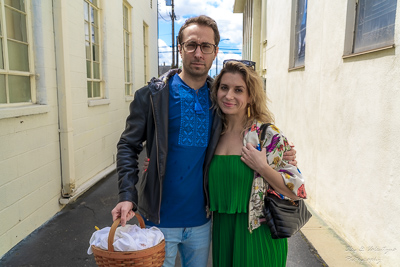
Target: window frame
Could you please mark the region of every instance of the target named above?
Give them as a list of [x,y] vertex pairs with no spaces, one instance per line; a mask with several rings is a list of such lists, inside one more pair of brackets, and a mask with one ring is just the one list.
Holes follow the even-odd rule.
[[[378,46],[374,48],[364,50],[355,52],[356,32],[358,16],[359,6],[359,0],[349,0],[347,6],[346,26],[345,35],[344,49],[343,54],[343,59],[356,56],[370,53],[385,50],[390,49],[395,47],[395,27],[393,34],[393,44]],[[397,3],[396,5],[396,16],[397,14]],[[396,22],[396,17],[395,20]]]
[[[8,39],[9,34],[7,31],[6,22],[6,5],[4,0],[0,0],[0,7],[1,19],[0,17],[1,37],[2,51],[0,51],[3,55],[4,69],[0,69],[0,75],[5,75],[6,97],[6,103],[0,103],[0,108],[9,108],[30,106],[38,104],[37,94],[36,89],[36,82],[34,68],[33,32],[32,25],[32,17],[31,0],[24,0],[24,6],[25,10],[24,12],[10,6],[7,7],[19,13],[24,13],[26,16],[26,41],[28,57],[28,71],[10,70],[9,62]],[[30,101],[26,102],[22,102],[10,103],[10,96],[9,91],[10,91],[8,79],[7,77],[11,75],[18,76],[29,77],[30,89]],[[25,43],[20,41],[16,40],[19,43]]]
[[[101,100],[106,98],[104,90],[103,80],[102,63],[102,46],[101,23],[101,8],[99,0],[83,0],[84,4],[87,4],[89,8],[88,11],[88,19],[91,20],[90,13],[90,7],[97,11],[97,23],[98,24],[92,25],[92,21],[87,21],[85,18],[86,14],[85,13],[85,6],[84,9],[84,26],[87,22],[89,26],[88,28],[89,40],[88,42],[85,35],[85,51],[86,73],[86,78],[87,84],[86,82],[87,97],[89,101],[96,100]],[[97,30],[98,34],[97,38],[98,42],[98,62],[93,59],[93,48],[97,43],[93,43],[93,39],[91,38],[92,34],[92,26],[97,27],[98,25]],[[90,60],[90,77],[88,77],[87,66],[88,62],[86,45],[89,41]],[[99,63],[99,78],[94,78],[94,63]],[[100,96],[94,96],[94,90],[93,86],[94,82],[99,84],[99,88]],[[91,89],[91,96],[89,96],[89,91],[88,84],[90,83],[92,84]],[[90,102],[89,102],[89,106],[96,105]]]
[[298,34],[297,30],[299,11],[298,13],[299,5],[298,1],[305,1],[306,19],[305,27],[304,32],[305,30],[305,35],[304,39],[306,39],[307,26],[308,8],[308,0],[292,0],[292,10],[291,19],[292,17],[290,36],[290,52],[289,67],[289,71],[306,68],[305,67],[306,51],[306,44],[304,44],[304,61],[298,64],[297,63],[298,57],[297,59],[297,54],[295,50],[298,50],[297,41],[296,35]]

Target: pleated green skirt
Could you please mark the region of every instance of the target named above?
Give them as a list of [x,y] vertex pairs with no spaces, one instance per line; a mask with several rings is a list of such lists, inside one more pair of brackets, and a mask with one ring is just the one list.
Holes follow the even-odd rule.
[[273,267],[282,267],[286,266],[287,252],[287,239],[272,239],[268,225],[263,225],[250,233],[248,229],[248,216],[247,209],[251,188],[253,176],[253,171],[240,160],[240,156],[233,155],[229,156],[215,155],[210,166],[209,176],[210,208],[213,213],[212,246],[213,267],[260,267],[264,266]]

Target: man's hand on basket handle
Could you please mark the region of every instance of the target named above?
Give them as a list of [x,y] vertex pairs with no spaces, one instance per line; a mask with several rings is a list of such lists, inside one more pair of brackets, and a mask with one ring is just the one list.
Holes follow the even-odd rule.
[[132,210],[133,206],[133,203],[129,201],[122,201],[124,202],[119,202],[116,206],[111,212],[112,214],[113,220],[114,222],[117,218],[121,217],[121,226],[125,226],[127,221],[128,221],[134,217],[135,216],[135,212]]

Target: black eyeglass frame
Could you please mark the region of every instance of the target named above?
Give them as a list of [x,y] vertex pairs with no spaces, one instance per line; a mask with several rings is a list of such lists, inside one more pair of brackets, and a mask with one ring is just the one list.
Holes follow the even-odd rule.
[[244,60],[232,59],[227,59],[223,61],[223,67],[225,67],[225,64],[228,62],[238,62],[242,63],[251,68],[254,70],[256,70],[256,62],[248,60]]
[[[203,54],[211,54],[215,52],[216,50],[217,45],[206,42],[204,42],[200,44],[197,43],[192,41],[187,41],[189,42],[184,42],[180,43],[181,46],[183,50],[189,53],[194,53],[197,49],[199,46],[201,51]],[[183,45],[186,43],[192,43],[196,45],[195,49],[193,51],[189,51],[185,50],[185,46]],[[203,50],[202,45],[205,44],[213,46],[215,48],[209,53],[205,53]]]

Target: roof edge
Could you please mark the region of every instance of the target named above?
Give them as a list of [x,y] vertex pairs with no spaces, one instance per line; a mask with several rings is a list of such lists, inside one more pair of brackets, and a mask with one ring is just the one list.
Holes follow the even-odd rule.
[[246,0],[235,0],[233,8],[233,13],[242,13],[244,12],[244,8]]

